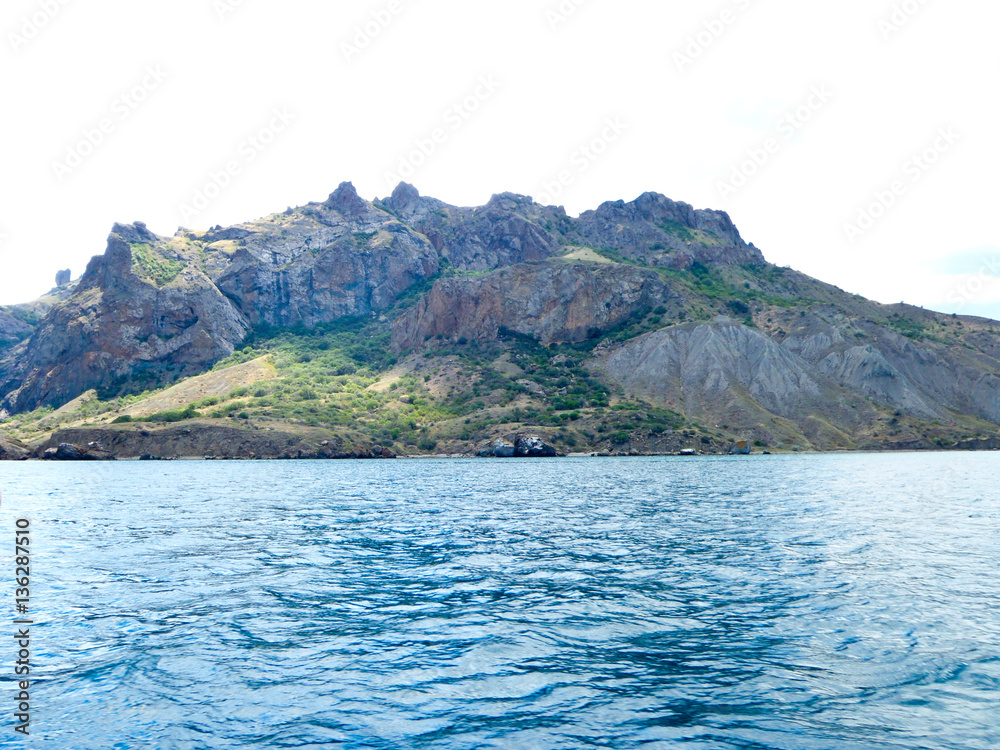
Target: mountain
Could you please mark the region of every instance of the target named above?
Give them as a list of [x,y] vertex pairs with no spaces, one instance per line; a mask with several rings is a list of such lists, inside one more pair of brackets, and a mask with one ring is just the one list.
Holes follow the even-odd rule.
[[[322,454],[314,443],[341,446],[341,455],[392,451],[464,453],[530,433],[564,451],[668,452],[685,448],[722,452],[739,439],[774,450],[963,447],[990,447],[1000,431],[1000,341],[996,321],[934,313],[906,305],[880,305],[767,261],[722,211],[698,210],[655,193],[602,205],[577,217],[507,192],[474,209],[450,206],[401,183],[389,198],[368,202],[345,182],[328,199],[240,225],[157,236],[141,223],[113,226],[104,255],[94,257],[79,281],[33,306],[0,309],[0,413],[6,433],[51,448],[72,428],[76,441],[91,435],[127,451],[153,452],[158,431],[175,422],[201,436],[219,428],[294,434],[295,455]],[[167,454],[202,453],[211,441],[192,438],[188,447],[173,441]],[[289,447],[258,452],[244,446],[238,455],[286,455]]]

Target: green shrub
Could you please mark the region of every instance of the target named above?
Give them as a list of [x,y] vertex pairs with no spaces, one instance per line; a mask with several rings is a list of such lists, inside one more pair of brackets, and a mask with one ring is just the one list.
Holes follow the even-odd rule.
[[193,404],[184,409],[169,410],[153,414],[140,421],[170,423],[182,421],[201,417],[203,415],[196,410]]

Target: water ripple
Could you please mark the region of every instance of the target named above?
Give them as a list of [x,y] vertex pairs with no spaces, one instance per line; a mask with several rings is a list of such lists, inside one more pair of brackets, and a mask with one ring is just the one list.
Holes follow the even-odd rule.
[[109,466],[21,464],[3,466],[4,525],[26,514],[33,521],[34,711],[32,747],[43,748],[526,748],[690,748],[764,750],[994,750],[1000,746],[1000,498],[995,490],[997,454],[809,456],[706,460],[640,459],[485,462],[481,461],[114,464]]

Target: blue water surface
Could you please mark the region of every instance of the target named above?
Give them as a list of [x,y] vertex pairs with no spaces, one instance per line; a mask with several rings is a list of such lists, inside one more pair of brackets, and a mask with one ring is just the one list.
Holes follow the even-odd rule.
[[1000,453],[791,456],[709,459],[406,460],[373,462],[198,462],[82,464],[0,463],[0,539],[5,535],[0,621],[14,631],[14,523],[23,516],[31,521],[31,738],[15,734],[14,640],[0,641],[0,748],[505,748],[904,749],[995,750],[1000,739]]

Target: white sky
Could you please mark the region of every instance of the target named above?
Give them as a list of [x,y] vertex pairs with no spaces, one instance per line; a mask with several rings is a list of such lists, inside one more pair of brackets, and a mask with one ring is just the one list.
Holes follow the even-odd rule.
[[[998,97],[1000,4],[993,0],[846,0],[831,4],[793,0],[507,0],[503,3],[472,0],[146,0],[6,0],[0,11],[0,93],[5,109],[0,140],[0,303],[26,302],[50,288],[60,267],[81,274],[90,256],[102,253],[112,222],[142,220],[158,233],[236,223],[325,197],[342,181],[351,180],[366,199],[388,195],[402,159],[439,128],[432,152],[408,178],[423,193],[460,205],[481,205],[495,192],[510,191],[542,197],[562,175],[567,184],[553,201],[575,215],[606,200],[631,199],[649,189],[697,206],[727,209],[743,234],[772,260],[883,302],[906,301],[936,309],[1000,316],[1000,235],[996,216],[1000,121]],[[852,243],[844,227],[897,180],[891,206]],[[196,216],[183,208],[230,161],[239,171]],[[53,167],[104,118],[107,132],[80,164],[70,170]],[[754,148],[764,164],[735,191],[721,188]],[[357,55],[344,53],[373,13],[390,19]],[[246,138],[272,125],[282,128],[268,145],[252,146]],[[144,101],[131,108],[120,99],[145,79]],[[798,129],[780,123],[784,114],[804,107]],[[589,158],[577,150],[597,137],[602,154]],[[909,161],[929,148],[934,163],[921,167]],[[277,109],[293,116],[287,127],[273,116]],[[456,110],[468,96],[477,111]],[[159,67],[165,80],[146,76]]]

